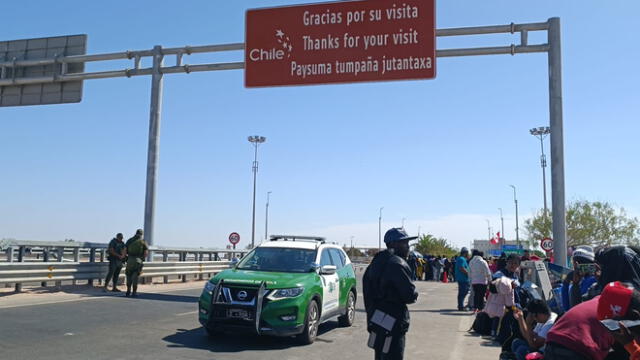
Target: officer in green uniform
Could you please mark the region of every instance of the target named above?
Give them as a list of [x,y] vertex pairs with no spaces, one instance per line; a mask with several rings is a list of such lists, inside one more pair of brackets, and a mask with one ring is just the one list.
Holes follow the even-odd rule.
[[[137,297],[137,292],[138,280],[143,268],[143,263],[148,254],[148,247],[146,243],[143,239],[143,229],[138,229],[133,237],[127,240],[126,247],[128,258],[125,272],[127,280],[127,287],[126,296]],[[131,291],[133,286],[133,292]]]
[[113,280],[113,285],[112,292],[120,292],[117,286],[124,259],[126,255],[126,246],[123,240],[123,233],[118,233],[109,243],[107,252],[108,254],[109,267],[104,286],[105,291],[108,291],[108,286],[112,278]]

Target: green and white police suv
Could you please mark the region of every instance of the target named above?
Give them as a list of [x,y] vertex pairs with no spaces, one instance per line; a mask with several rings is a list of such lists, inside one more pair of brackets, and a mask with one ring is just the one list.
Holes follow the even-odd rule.
[[297,236],[272,236],[270,241],[263,243],[252,250],[231,269],[225,270],[208,281],[199,300],[199,321],[211,336],[222,331],[248,331],[259,334],[281,336],[297,336],[302,343],[309,344],[315,341],[319,324],[336,317],[342,326],[351,326],[354,320],[356,299],[356,279],[354,269],[349,258],[339,246],[327,243],[321,238]]

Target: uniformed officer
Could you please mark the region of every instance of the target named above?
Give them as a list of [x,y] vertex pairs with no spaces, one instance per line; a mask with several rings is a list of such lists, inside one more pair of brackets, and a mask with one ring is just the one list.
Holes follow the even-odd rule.
[[[142,271],[144,260],[148,254],[148,247],[146,243],[143,239],[143,229],[138,229],[133,237],[127,240],[126,245],[126,249],[128,258],[125,272],[127,280],[127,287],[126,296],[136,297],[137,295],[138,280]],[[131,291],[133,287],[133,292]]]
[[384,239],[387,249],[377,254],[365,272],[363,280],[363,294],[368,323],[368,330],[370,334],[369,346],[375,348],[375,360],[399,360],[403,359],[405,343],[405,335],[409,328],[409,313],[407,305],[413,303],[417,300],[418,294],[411,278],[411,270],[406,261],[409,251],[409,241],[418,237],[411,237],[401,228],[392,228],[386,232]]
[[126,256],[126,246],[123,240],[123,233],[118,233],[109,243],[107,252],[108,254],[109,267],[104,286],[105,291],[108,291],[109,282],[113,279],[113,285],[112,292],[121,292],[117,287],[121,270],[123,266],[123,261]]

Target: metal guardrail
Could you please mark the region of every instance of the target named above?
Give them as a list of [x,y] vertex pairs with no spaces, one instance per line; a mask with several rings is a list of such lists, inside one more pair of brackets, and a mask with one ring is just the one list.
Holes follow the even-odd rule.
[[[46,263],[0,263],[0,284],[10,284],[33,283],[52,281],[59,282],[63,281],[86,280],[105,279],[108,269],[108,263],[104,262],[94,263],[70,263],[48,262]],[[187,262],[151,262],[145,263],[141,277],[159,277],[214,274],[229,268],[231,261],[189,261]]]
[[[86,281],[92,286],[95,280],[101,282],[106,276],[108,270],[107,251],[108,244],[104,243],[74,242],[47,242],[10,240],[4,241],[0,250],[6,252],[6,258],[0,261],[0,284],[14,284],[16,292],[21,292],[23,284],[36,283],[40,282],[42,286],[47,286],[47,282],[54,281],[57,286],[61,286],[63,281],[70,281],[75,285],[77,281]],[[185,283],[190,276],[198,277],[201,281],[206,275],[210,276],[230,267],[231,259],[241,257],[248,251],[244,250],[231,250],[203,248],[150,247],[148,260],[145,264],[141,278],[142,283],[154,277],[164,277],[164,283],[168,282],[170,276],[179,276]]]

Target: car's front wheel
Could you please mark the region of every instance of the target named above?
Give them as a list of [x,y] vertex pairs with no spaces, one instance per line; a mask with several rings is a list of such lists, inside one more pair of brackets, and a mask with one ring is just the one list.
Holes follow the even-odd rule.
[[349,327],[353,325],[355,317],[355,313],[356,297],[354,291],[350,291],[348,297],[345,311],[345,315],[339,317],[338,320],[340,326],[345,327]]
[[318,331],[320,319],[320,313],[318,304],[316,300],[312,300],[309,304],[307,311],[305,322],[305,326],[304,330],[302,334],[298,335],[299,342],[306,345],[311,344],[315,341]]

